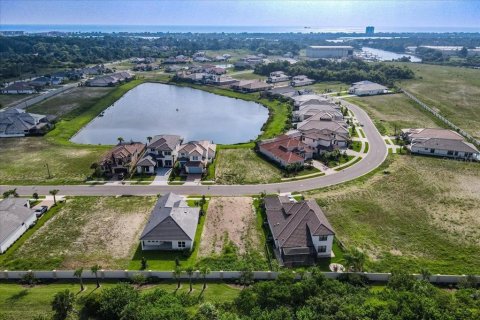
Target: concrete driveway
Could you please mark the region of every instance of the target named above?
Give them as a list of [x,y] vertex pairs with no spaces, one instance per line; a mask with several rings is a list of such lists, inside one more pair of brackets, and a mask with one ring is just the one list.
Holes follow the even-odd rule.
[[157,168],[156,173],[155,179],[153,181],[150,185],[168,185],[168,179],[172,171],[172,168]]

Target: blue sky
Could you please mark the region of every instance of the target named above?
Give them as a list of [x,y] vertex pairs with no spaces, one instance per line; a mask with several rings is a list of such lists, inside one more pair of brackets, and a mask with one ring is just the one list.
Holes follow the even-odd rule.
[[480,1],[395,1],[265,1],[201,1],[164,1],[144,0],[132,1],[106,0],[0,0],[0,24],[85,24],[148,25],[198,25],[239,26],[304,26],[337,27],[374,25],[378,27],[480,27]]

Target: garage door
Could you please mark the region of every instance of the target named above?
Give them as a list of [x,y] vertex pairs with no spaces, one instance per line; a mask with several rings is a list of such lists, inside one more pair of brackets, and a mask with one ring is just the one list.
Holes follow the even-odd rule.
[[187,170],[188,173],[195,174],[201,174],[202,172],[202,168],[200,167],[188,167]]

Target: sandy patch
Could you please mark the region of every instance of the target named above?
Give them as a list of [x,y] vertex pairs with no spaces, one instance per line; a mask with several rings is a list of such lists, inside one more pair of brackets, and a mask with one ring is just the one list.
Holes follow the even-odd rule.
[[248,246],[258,246],[260,239],[256,229],[256,217],[252,206],[253,200],[249,197],[222,197],[211,199],[208,208],[205,225],[203,230],[199,252],[199,256],[207,256],[221,253],[223,247],[226,240],[233,242],[239,250],[239,253],[243,254]]

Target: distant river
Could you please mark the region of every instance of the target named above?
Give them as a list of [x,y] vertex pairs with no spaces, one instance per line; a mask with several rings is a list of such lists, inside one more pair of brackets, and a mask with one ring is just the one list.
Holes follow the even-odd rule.
[[193,140],[210,140],[220,144],[231,144],[245,142],[257,138],[263,124],[268,120],[268,109],[257,103],[226,97],[191,88],[153,83],[146,83],[138,86],[128,92],[105,111],[103,117],[97,117],[75,135],[71,140],[76,143],[89,144],[116,144],[118,136],[127,141],[131,140],[145,142],[147,137],[159,134],[176,134],[182,136],[186,141]]
[[423,61],[419,58],[415,56],[407,54],[403,54],[403,53],[399,54],[394,52],[387,51],[373,48],[366,47],[362,47],[362,52],[365,52],[377,56],[377,59],[381,61],[390,61],[394,59],[399,59],[405,56],[410,57],[410,61],[413,62],[419,62]]

